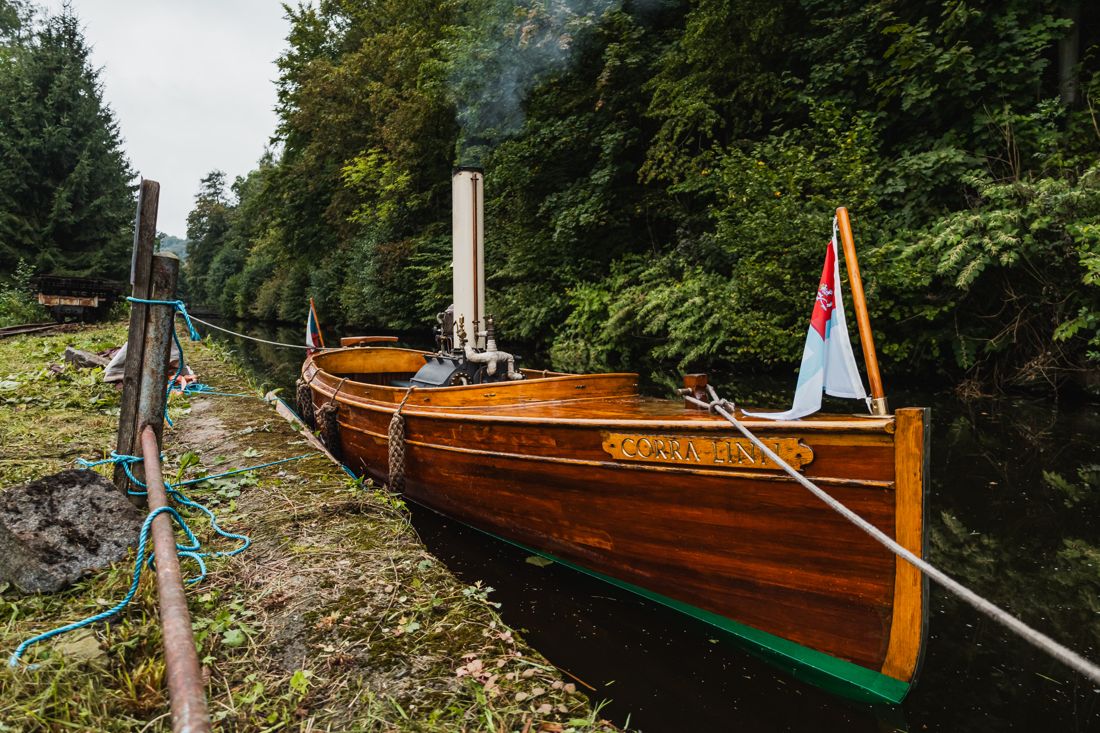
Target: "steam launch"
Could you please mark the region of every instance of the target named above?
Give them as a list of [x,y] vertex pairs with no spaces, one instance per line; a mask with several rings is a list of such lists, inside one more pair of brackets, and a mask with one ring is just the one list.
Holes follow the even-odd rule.
[[731,407],[733,414],[761,440],[758,446],[698,399],[707,393],[706,375],[685,375],[685,400],[666,400],[639,395],[636,373],[570,374],[525,368],[497,337],[495,320],[485,307],[483,172],[462,167],[453,174],[453,303],[437,316],[435,352],[398,348],[390,337],[356,337],[306,358],[299,383],[298,411],[351,470],[402,491],[411,500],[526,549],[670,607],[719,630],[796,675],[835,692],[865,701],[898,702],[904,698],[917,672],[925,637],[927,589],[919,573],[808,493],[775,460],[780,459],[919,557],[923,551],[928,410],[911,408],[865,416],[816,413],[800,419],[777,419]]

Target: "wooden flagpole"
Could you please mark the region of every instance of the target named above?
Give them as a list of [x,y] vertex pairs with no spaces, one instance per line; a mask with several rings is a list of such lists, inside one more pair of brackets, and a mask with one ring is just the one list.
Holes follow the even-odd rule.
[[863,288],[858,264],[848,211],[845,207],[839,207],[836,211],[838,226],[848,273],[850,286],[871,393],[871,412],[876,415],[886,415],[889,411],[880,372]]

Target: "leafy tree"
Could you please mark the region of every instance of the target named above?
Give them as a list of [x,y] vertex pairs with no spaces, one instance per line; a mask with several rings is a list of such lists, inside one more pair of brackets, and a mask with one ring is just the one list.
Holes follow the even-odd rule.
[[60,14],[46,18],[33,32],[11,61],[0,64],[0,176],[0,270],[10,271],[23,256],[37,271],[122,278],[128,270],[133,214],[132,172],[122,151],[118,128],[111,110],[103,102],[99,73],[90,65],[88,48],[72,9],[66,5]]
[[229,228],[230,205],[226,192],[226,174],[220,170],[214,170],[201,179],[199,192],[195,196],[195,206],[187,216],[187,274],[191,287],[191,296],[203,303],[213,294],[206,286],[205,281],[212,263],[224,245]]
[[[1100,7],[1041,0],[527,0],[369,0],[326,0],[289,9],[288,47],[280,59],[278,150],[226,193],[224,179],[197,200],[194,274],[228,312],[262,318],[301,319],[312,294],[327,321],[407,328],[425,325],[449,301],[450,168],[475,162],[485,167],[489,305],[504,337],[524,340],[524,353],[567,369],[771,369],[796,367],[832,213],[841,204],[852,211],[880,353],[887,364],[1004,384],[1055,382],[1100,358],[1095,162],[1100,155],[1096,108],[1100,98]],[[1063,55],[1072,33],[1082,51]]]

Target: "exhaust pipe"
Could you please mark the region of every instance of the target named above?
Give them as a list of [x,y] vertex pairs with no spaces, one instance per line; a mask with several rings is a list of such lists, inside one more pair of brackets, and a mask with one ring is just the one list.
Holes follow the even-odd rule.
[[483,345],[485,312],[484,242],[483,235],[483,174],[481,169],[462,167],[455,170],[452,177],[453,261],[454,343],[459,344],[458,329],[460,323],[464,323],[470,338],[470,343],[476,348]]

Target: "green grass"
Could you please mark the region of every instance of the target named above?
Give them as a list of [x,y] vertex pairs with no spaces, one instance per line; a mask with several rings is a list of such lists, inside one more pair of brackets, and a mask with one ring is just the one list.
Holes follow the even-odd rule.
[[[321,456],[192,486],[189,495],[213,508],[225,530],[250,534],[254,547],[239,556],[211,560],[207,579],[187,592],[214,725],[230,731],[615,731],[561,673],[500,621],[489,588],[463,585],[425,549],[411,527],[402,499],[381,487],[355,482]],[[0,671],[0,730],[52,730],[158,731],[170,729],[153,582],[148,578],[132,605],[110,622],[30,648],[24,660],[34,666]],[[74,457],[101,457],[113,447],[119,395],[100,381],[99,370],[51,370],[67,344],[95,351],[122,342],[123,324],[45,336],[0,340],[0,446],[0,487],[71,467]],[[177,427],[165,431],[165,474],[170,480],[196,477],[310,452],[307,442],[260,400],[212,396],[174,397],[171,410]],[[8,587],[0,591],[0,645],[5,657],[23,638],[107,608],[125,594],[132,567],[125,561],[54,595],[23,595]],[[185,344],[185,351],[201,380],[229,393],[255,391],[224,351],[205,344]],[[208,549],[233,549],[235,543],[214,536],[204,520],[190,522]]]

